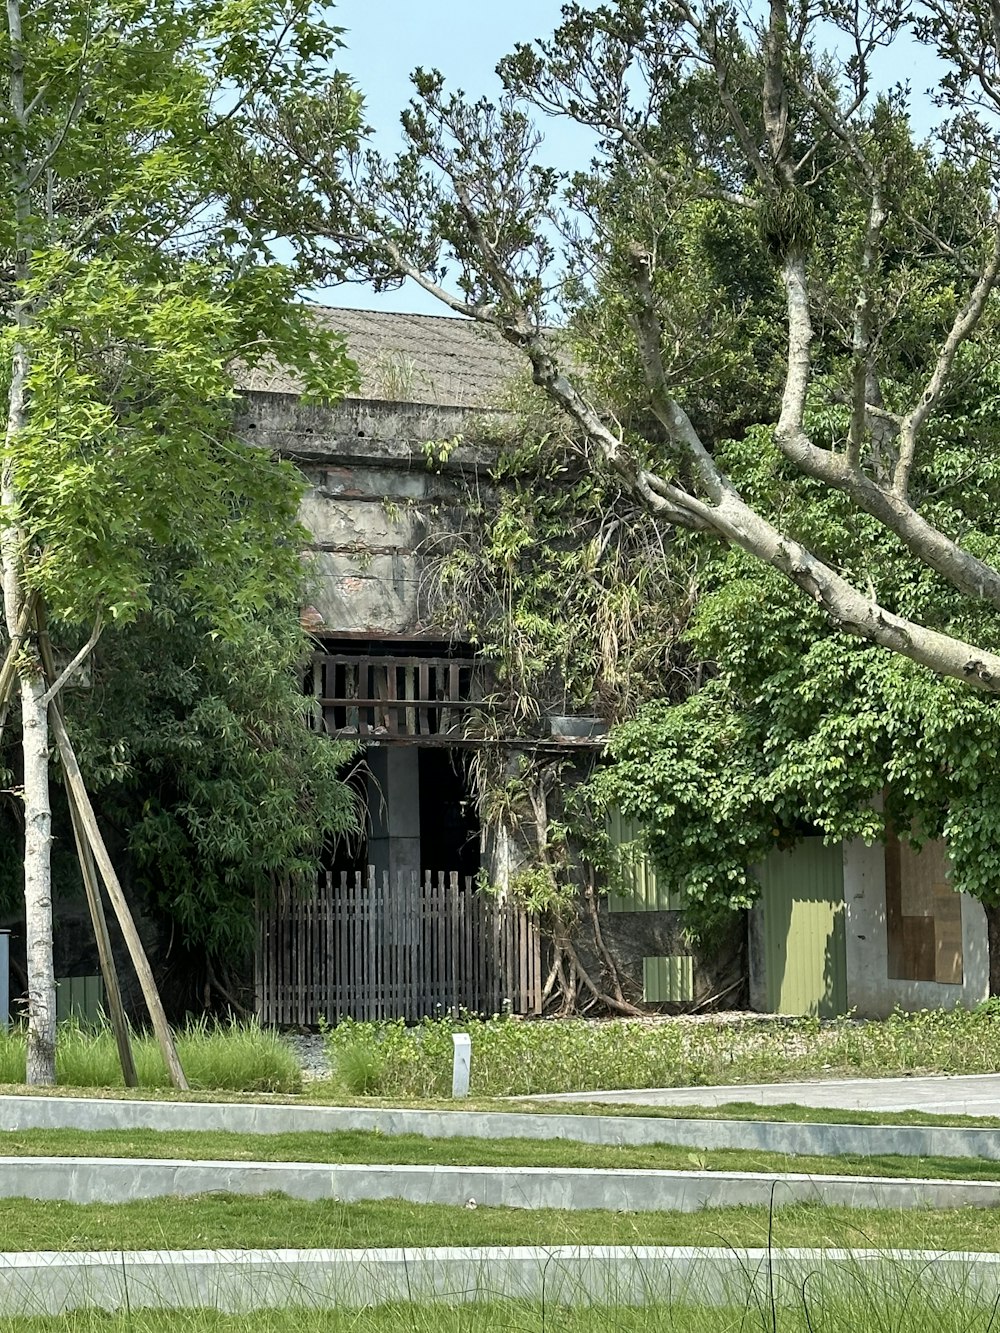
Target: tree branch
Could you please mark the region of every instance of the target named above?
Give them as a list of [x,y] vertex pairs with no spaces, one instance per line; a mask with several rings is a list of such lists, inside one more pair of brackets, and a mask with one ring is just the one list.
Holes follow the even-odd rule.
[[900,430],[900,450],[893,480],[893,491],[902,498],[906,497],[917,448],[919,433],[947,384],[957,354],[961,346],[974,332],[980,321],[989,296],[995,288],[1000,270],[1000,210],[994,214],[992,244],[990,254],[977,282],[964,305],[957,315],[941,349],[930,377],[918,402],[903,419]]
[[47,705],[53,701],[90,655],[99,639],[103,629],[103,621],[99,612],[89,638],[66,667],[49,687],[42,700],[43,705]]
[[869,417],[868,408],[868,385],[871,374],[871,321],[873,306],[872,286],[876,274],[879,242],[886,215],[882,200],[880,183],[875,182],[871,192],[862,253],[860,278],[855,304],[852,344],[853,358],[853,395],[848,447],[849,466],[856,471],[860,467],[861,451]]

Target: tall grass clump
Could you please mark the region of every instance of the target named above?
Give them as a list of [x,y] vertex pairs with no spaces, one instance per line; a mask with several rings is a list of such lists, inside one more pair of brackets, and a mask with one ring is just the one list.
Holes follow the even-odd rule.
[[995,1333],[1000,1326],[995,1307],[986,1299],[934,1296],[922,1283],[912,1295],[889,1298],[875,1294],[861,1302],[831,1296],[811,1302],[808,1293],[792,1304],[758,1307],[751,1302],[718,1307],[681,1303],[592,1303],[582,1300],[576,1305],[493,1300],[456,1304],[395,1303],[362,1309],[324,1309],[304,1293],[301,1307],[229,1314],[213,1310],[141,1309],[116,1314],[84,1309],[62,1316],[34,1316],[0,1321],[0,1329],[20,1333],[298,1333],[305,1327],[312,1333],[478,1333],[623,1333],[800,1333],[976,1333]]
[[402,1098],[433,1098],[450,1095],[454,1031],[468,1031],[472,1040],[471,1094],[481,1097],[561,1092],[764,1082],[843,1076],[884,1076],[925,1073],[985,1073],[1000,1070],[1000,1018],[988,1007],[983,1010],[899,1012],[877,1021],[723,1017],[717,1022],[684,1019],[636,1020],[523,1020],[502,1016],[425,1019],[412,1027],[399,1021],[361,1022],[344,1019],[326,1033],[331,1067],[343,1092]]
[[[178,1055],[192,1089],[245,1092],[293,1093],[301,1090],[301,1069],[294,1053],[278,1034],[255,1023],[225,1023],[197,1018],[175,1032]],[[107,1024],[89,1025],[70,1020],[58,1025],[56,1069],[58,1085],[80,1088],[111,1088],[124,1086],[113,1032]],[[169,1079],[153,1034],[133,1031],[131,1039],[140,1086],[150,1088],[168,1088]],[[26,1080],[25,1034],[22,1027],[0,1032],[0,1084],[20,1084]]]

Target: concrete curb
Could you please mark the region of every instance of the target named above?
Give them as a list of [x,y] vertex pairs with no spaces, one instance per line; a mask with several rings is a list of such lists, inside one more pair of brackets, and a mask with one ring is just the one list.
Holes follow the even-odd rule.
[[337,1199],[344,1202],[393,1199],[425,1204],[501,1206],[510,1208],[541,1209],[692,1212],[703,1208],[784,1205],[801,1202],[856,1208],[1000,1207],[1000,1181],[894,1179],[890,1178],[773,1173],[595,1169],[197,1161],[134,1158],[2,1157],[0,1161],[0,1197],[63,1201],[121,1203],[135,1199],[218,1193],[255,1196],[275,1191],[302,1200]]
[[729,1148],[803,1155],[882,1155],[966,1157],[1000,1160],[1000,1130],[937,1126],[891,1126],[554,1114],[325,1107],[260,1104],[189,1103],[110,1099],[0,1096],[0,1130],[59,1129],[91,1130],[140,1129],[187,1131],[217,1130],[245,1134],[372,1131],[388,1135],[413,1134],[434,1138],[462,1137],[485,1138],[563,1139],[585,1143],[640,1146],[661,1143],[706,1150]]
[[233,1312],[294,1306],[302,1308],[359,1307],[395,1301],[464,1303],[492,1299],[544,1300],[555,1303],[639,1306],[653,1301],[744,1306],[750,1297],[766,1302],[772,1289],[779,1306],[801,1305],[801,1284],[807,1277],[814,1302],[826,1291],[850,1300],[852,1292],[864,1291],[866,1304],[890,1303],[894,1294],[912,1301],[915,1287],[940,1304],[960,1294],[965,1301],[991,1302],[1000,1292],[1000,1255],[900,1251],[780,1250],[590,1247],[466,1249],[191,1251],[0,1254],[0,1315],[43,1315],[96,1307],[108,1310],[201,1307]]

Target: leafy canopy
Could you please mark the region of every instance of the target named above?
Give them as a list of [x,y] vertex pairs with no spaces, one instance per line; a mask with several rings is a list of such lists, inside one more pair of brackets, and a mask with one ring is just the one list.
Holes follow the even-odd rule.
[[[24,119],[9,105],[0,109],[0,168],[7,179],[0,208],[0,384],[8,384],[14,345],[25,347],[29,356],[28,416],[6,442],[4,461],[16,481],[14,511],[3,517],[19,526],[25,582],[41,591],[54,614],[67,623],[90,622],[99,609],[110,619],[127,620],[150,606],[150,551],[167,542],[185,556],[175,575],[221,631],[267,602],[268,584],[240,559],[245,546],[270,547],[276,516],[262,496],[251,500],[262,460],[236,437],[233,424],[236,378],[271,360],[299,369],[307,390],[335,400],[353,384],[355,372],[338,337],[317,327],[295,298],[297,274],[272,260],[268,218],[236,222],[230,196],[240,183],[238,165],[252,150],[248,109],[265,86],[275,96],[313,85],[339,37],[309,9],[261,0],[198,0],[194,3],[35,4],[22,16],[23,40],[13,43],[10,26],[0,36],[0,61],[24,66]],[[350,133],[353,104],[345,101],[342,134]],[[224,573],[234,563],[241,569],[238,587]]]

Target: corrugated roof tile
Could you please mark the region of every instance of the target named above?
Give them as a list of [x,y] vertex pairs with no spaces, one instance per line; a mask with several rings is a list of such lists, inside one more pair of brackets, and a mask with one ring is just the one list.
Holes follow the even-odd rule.
[[[315,305],[316,316],[328,326],[346,335],[349,351],[359,368],[362,384],[356,396],[362,398],[475,407],[493,406],[512,379],[526,374],[525,363],[518,353],[489,329],[459,317],[362,310]],[[281,368],[258,368],[247,375],[241,387],[253,391],[298,394],[302,386],[293,374]]]

